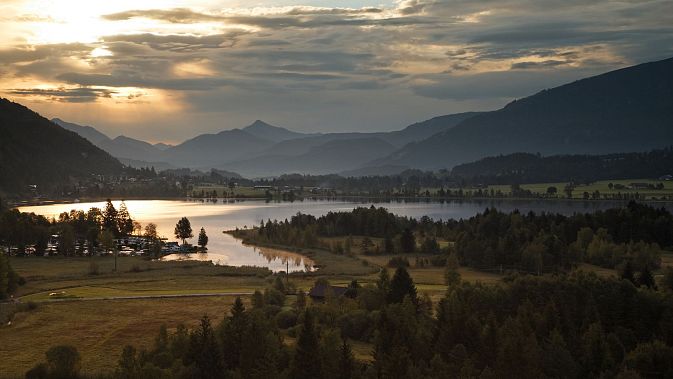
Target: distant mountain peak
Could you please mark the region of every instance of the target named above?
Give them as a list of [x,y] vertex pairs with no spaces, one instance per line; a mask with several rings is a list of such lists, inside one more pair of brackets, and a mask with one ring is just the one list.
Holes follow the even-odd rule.
[[262,131],[268,131],[272,130],[277,131],[284,131],[294,133],[288,129],[272,125],[268,123],[258,119],[252,123],[241,130],[248,132],[257,130]]
[[49,121],[65,129],[76,133],[98,146],[99,144],[109,140],[109,137],[96,129],[90,126],[86,126],[73,123],[65,121],[59,118],[53,118]]
[[245,129],[259,127],[267,127],[283,129],[284,128],[277,127],[258,119],[253,122],[253,123],[243,129]]
[[174,146],[174,145],[161,142],[157,143],[156,142],[153,146],[163,151],[164,151]]
[[306,134],[295,132],[285,128],[272,125],[258,119],[253,122],[253,123],[242,129],[243,131],[255,136],[261,138],[275,142],[279,142],[308,136]]

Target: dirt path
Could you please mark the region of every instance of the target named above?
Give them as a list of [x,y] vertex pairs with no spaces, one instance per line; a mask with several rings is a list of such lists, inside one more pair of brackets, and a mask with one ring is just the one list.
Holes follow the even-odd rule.
[[[224,292],[220,293],[204,293],[182,294],[147,295],[127,296],[92,297],[77,298],[79,297],[50,299],[42,302],[46,303],[74,301],[90,301],[111,300],[115,300],[158,299],[170,298],[193,297],[209,297],[232,296],[243,296],[252,295],[253,292]],[[22,299],[18,299],[19,302]]]

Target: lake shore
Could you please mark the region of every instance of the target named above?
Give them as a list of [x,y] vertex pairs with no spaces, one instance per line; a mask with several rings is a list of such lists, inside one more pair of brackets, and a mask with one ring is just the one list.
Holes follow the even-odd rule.
[[[604,203],[627,204],[632,200],[603,198],[593,199],[557,197],[479,197],[475,196],[465,197],[448,196],[444,197],[428,196],[386,196],[352,195],[326,196],[315,195],[311,196],[298,197],[292,200],[272,199],[265,197],[255,197],[249,196],[233,197],[199,198],[185,196],[181,197],[169,196],[171,197],[149,196],[123,197],[119,196],[103,197],[61,198],[37,199],[11,201],[7,203],[13,208],[59,204],[74,204],[106,201],[109,199],[113,201],[152,200],[214,202],[266,201],[270,203],[291,203],[307,201],[356,201],[382,203],[387,202],[432,203],[455,202],[545,202],[555,203],[560,202],[587,203]],[[651,204],[673,204],[673,200],[667,199],[644,199],[646,200],[635,200],[640,203]]]

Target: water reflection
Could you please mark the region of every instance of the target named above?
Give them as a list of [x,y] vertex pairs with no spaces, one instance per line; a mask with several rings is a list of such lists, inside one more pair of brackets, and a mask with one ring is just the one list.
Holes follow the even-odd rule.
[[[314,262],[309,258],[296,253],[283,250],[265,247],[257,247],[249,245],[242,245],[247,247],[257,254],[266,261],[266,265],[260,265],[267,267],[275,272],[290,270],[288,272],[307,272],[314,271]],[[167,255],[161,258],[162,261],[198,261],[211,262],[217,265],[231,265],[232,260],[227,254],[216,252],[197,252],[199,253],[185,254],[179,253]]]
[[299,268],[295,271],[314,271],[314,262],[309,258],[299,254],[283,250],[266,247],[259,247],[252,246],[254,250],[267,259],[267,261],[270,265],[273,262],[280,262],[290,268],[290,272],[293,272],[292,268]]

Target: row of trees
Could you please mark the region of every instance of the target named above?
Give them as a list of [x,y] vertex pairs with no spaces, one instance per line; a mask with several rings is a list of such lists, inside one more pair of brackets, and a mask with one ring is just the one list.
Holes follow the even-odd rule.
[[22,213],[15,209],[0,211],[0,244],[9,247],[18,248],[20,252],[25,250],[26,246],[34,245],[38,253],[43,253],[47,247],[51,234],[56,234],[60,235],[60,245],[61,253],[66,255],[75,254],[75,246],[78,241],[83,249],[85,240],[90,249],[97,247],[100,241],[129,235],[140,228],[139,224],[133,221],[124,202],[122,202],[118,211],[109,199],[104,209],[92,208],[87,211],[74,210],[60,214],[58,219],[53,220],[31,213]]
[[484,268],[511,267],[533,272],[543,272],[567,269],[579,262],[587,262],[610,268],[618,267],[631,260],[639,270],[659,268],[663,248],[670,248],[673,244],[673,216],[664,209],[656,209],[646,205],[631,203],[626,207],[569,216],[554,214],[522,214],[514,212],[508,214],[490,209],[467,220],[451,221],[444,225],[428,225],[440,235],[455,242],[456,252],[463,263],[470,266]]
[[[673,148],[669,148],[642,153],[626,153],[602,155],[563,155],[543,157],[538,154],[518,153],[502,156],[491,157],[457,166],[450,170],[440,170],[436,172],[416,170],[407,170],[395,175],[381,175],[357,177],[344,177],[337,175],[306,175],[294,174],[282,175],[278,178],[257,180],[253,185],[268,185],[281,188],[285,186],[298,188],[311,187],[329,188],[335,193],[350,195],[396,197],[416,197],[421,196],[445,198],[487,197],[496,198],[512,196],[517,197],[553,197],[567,195],[567,190],[557,187],[553,192],[535,193],[521,189],[519,184],[564,182],[569,183],[590,183],[601,180],[629,179],[643,177],[657,178],[670,173],[670,168],[673,163]],[[640,195],[625,192],[618,194],[605,194],[587,193],[586,198],[633,199],[642,199]],[[512,192],[508,194],[502,191],[479,188],[487,185],[512,185]],[[425,192],[425,188],[441,188],[438,192]]]
[[[175,227],[174,232],[175,237],[182,240],[183,245],[186,245],[186,240],[193,237],[193,231],[191,225],[191,223],[187,217],[182,217],[177,223]],[[208,243],[209,239],[204,228],[202,227],[198,235],[198,240],[197,242],[201,250],[205,250]]]
[[[117,209],[109,199],[102,210],[98,208],[92,208],[87,211],[73,210],[60,214],[57,219],[50,220],[42,216],[31,213],[22,213],[15,209],[0,209],[0,246],[15,248],[20,252],[24,252],[27,246],[34,246],[38,254],[44,253],[51,236],[55,234],[59,235],[59,253],[66,255],[71,255],[79,253],[87,247],[91,252],[98,248],[102,248],[107,251],[115,249],[114,240],[132,235],[143,236],[153,242],[152,256],[159,257],[161,246],[156,224],[150,222],[144,226],[133,220],[123,200]],[[193,236],[191,225],[188,219],[183,217],[176,225],[175,236],[184,242]],[[208,242],[208,236],[202,227],[198,236],[198,244],[204,250]],[[80,246],[80,251],[76,251],[75,246]]]
[[[205,315],[199,325],[191,330],[180,324],[171,334],[162,326],[152,348],[139,350],[129,345],[122,352],[114,378],[315,378],[340,379],[363,378],[583,378],[589,377],[644,378],[669,378],[673,374],[673,272],[668,273],[659,290],[634,287],[630,281],[581,273],[545,277],[517,276],[497,285],[470,284],[456,280],[435,306],[427,296],[418,296],[414,284],[405,269],[399,267],[391,279],[384,270],[376,283],[364,286],[350,285],[354,292],[349,296],[327,296],[326,301],[309,303],[300,291],[293,306],[284,306],[284,296],[277,297],[270,291],[254,296],[249,310],[239,298],[218,325]],[[352,345],[367,343],[373,353],[370,361],[355,360]],[[47,374],[59,365],[47,362],[42,369]],[[69,372],[74,377],[72,369],[60,367],[60,371]],[[75,359],[62,359],[65,363],[78,361],[74,353]]]
[[[673,247],[673,215],[666,210],[632,202],[625,207],[569,216],[547,213],[536,213],[521,214],[518,210],[507,214],[490,208],[468,219],[442,221],[423,217],[418,220],[394,215],[383,208],[357,208],[350,212],[332,212],[320,217],[302,214],[294,215],[290,220],[262,222],[254,234],[247,236],[257,242],[305,247],[326,248],[338,253],[350,252],[353,241],[351,235],[363,236],[360,250],[366,254],[420,253],[433,254],[455,252],[462,264],[483,269],[514,269],[536,273],[567,270],[579,262],[586,262],[609,268],[618,268],[630,261],[636,270],[659,268],[663,249]],[[327,244],[325,238],[346,236],[345,244],[339,241]],[[456,242],[449,247],[440,249],[437,239]],[[373,243],[371,238],[383,239],[381,243]]]

